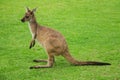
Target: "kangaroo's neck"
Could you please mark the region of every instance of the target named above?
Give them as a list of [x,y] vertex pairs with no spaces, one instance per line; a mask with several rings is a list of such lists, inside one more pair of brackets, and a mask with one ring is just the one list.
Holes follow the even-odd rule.
[[29,21],[29,25],[30,31],[32,35],[32,37],[35,37],[36,33],[37,35],[37,30],[38,24],[34,15],[33,18]]
[[29,23],[33,23],[31,24],[36,23],[37,23],[35,16],[33,14],[33,16],[29,22]]

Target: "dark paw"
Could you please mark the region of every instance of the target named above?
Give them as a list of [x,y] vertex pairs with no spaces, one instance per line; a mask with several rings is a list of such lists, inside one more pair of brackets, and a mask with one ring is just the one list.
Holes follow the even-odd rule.
[[33,60],[33,62],[40,62],[37,60]]
[[29,48],[30,50],[32,47],[32,45],[30,45]]
[[35,42],[35,40],[32,40],[30,44],[29,48],[30,50],[33,46],[34,48]]
[[42,67],[39,66],[31,66],[30,69],[38,69]]
[[28,69],[36,69],[36,67],[34,66],[32,66]]
[[34,69],[34,67],[32,66],[30,67],[28,68],[30,69]]

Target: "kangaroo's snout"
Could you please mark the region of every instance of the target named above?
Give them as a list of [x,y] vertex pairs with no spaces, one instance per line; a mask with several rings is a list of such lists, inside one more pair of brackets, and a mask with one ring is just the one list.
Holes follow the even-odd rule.
[[22,20],[21,18],[21,22],[25,22],[24,17]]

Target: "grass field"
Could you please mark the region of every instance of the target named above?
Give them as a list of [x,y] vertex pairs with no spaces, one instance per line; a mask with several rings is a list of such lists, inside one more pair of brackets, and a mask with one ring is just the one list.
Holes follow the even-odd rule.
[[[0,80],[120,80],[120,0],[9,0],[0,0]],[[29,47],[29,43],[31,39],[31,36],[27,23],[23,24],[20,20],[23,16],[25,12],[25,6],[29,6],[31,8],[39,7],[36,13],[37,21],[42,25],[47,26],[56,30],[62,33],[65,37],[69,46],[70,51],[71,53],[76,59],[84,61],[97,61],[108,62],[112,64],[111,66],[73,66],[68,63],[62,56],[56,57],[56,62],[53,68],[45,69],[36,69],[30,70],[29,67],[35,65],[44,64],[46,63],[35,63],[31,61],[34,59],[47,59],[46,53],[45,52],[43,48],[37,44],[36,43],[35,47],[30,50]]]

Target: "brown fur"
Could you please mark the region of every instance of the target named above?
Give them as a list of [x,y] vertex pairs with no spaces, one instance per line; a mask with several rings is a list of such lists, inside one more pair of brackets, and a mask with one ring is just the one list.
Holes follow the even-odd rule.
[[45,27],[38,24],[34,15],[34,13],[36,9],[31,10],[30,11],[28,7],[27,10],[27,11],[25,15],[21,20],[22,22],[29,21],[30,27],[29,25],[32,35],[32,39],[30,43],[30,48],[32,48],[35,44],[35,40],[37,40],[45,49],[48,54],[48,60],[34,60],[34,62],[47,62],[47,65],[33,66],[29,68],[31,69],[36,68],[34,69],[41,68],[49,68],[53,66],[54,62],[54,56],[59,56],[59,55],[63,56],[66,60],[72,64],[77,66],[82,65],[110,65],[109,63],[97,62],[91,61],[85,62],[81,62],[76,60],[70,55],[66,41],[64,37],[58,32],[50,28]]

